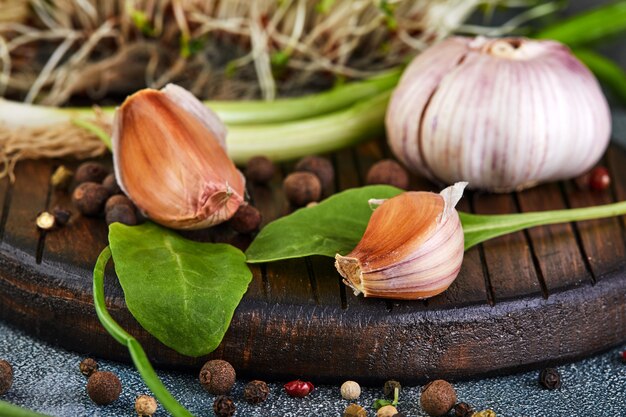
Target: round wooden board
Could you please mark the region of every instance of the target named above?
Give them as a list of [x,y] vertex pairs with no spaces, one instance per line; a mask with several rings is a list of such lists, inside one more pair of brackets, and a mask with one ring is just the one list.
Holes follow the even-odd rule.
[[[220,347],[211,356],[229,360],[240,374],[268,379],[304,377],[319,381],[340,381],[348,378],[373,384],[389,378],[414,383],[437,377],[456,379],[521,370],[576,359],[610,348],[626,340],[626,254],[624,217],[537,228],[490,241],[466,253],[461,273],[448,291],[427,301],[397,302],[357,297],[342,285],[330,259],[313,257],[252,267],[254,278]],[[74,216],[67,227],[44,235],[35,228],[36,213],[57,206],[71,208],[69,194],[51,189],[48,181],[58,161],[24,162],[17,165],[15,184],[1,181],[0,254],[0,318],[34,335],[69,349],[116,360],[129,360],[126,349],[114,341],[99,324],[92,302],[92,268],[99,253],[106,244],[106,227],[103,220]],[[626,153],[613,146],[603,161],[611,170],[614,182],[607,192],[578,191],[571,182],[549,184],[519,193],[500,195],[469,193],[462,201],[459,209],[479,213],[504,213],[588,206],[626,199]],[[111,267],[106,278],[107,302],[114,318],[139,339],[157,367],[198,369],[207,358],[186,358],[159,343],[141,328],[125,307],[122,291]],[[388,155],[383,145],[373,142],[331,156],[337,170],[337,190],[362,185],[365,172],[374,161]],[[251,187],[250,195],[267,222],[289,211],[280,187],[281,175],[277,175],[271,187]],[[226,227],[218,227],[200,238],[246,245],[246,238],[234,234]],[[436,186],[414,179],[411,188],[437,190]],[[283,174],[292,168],[289,164],[281,166]]]

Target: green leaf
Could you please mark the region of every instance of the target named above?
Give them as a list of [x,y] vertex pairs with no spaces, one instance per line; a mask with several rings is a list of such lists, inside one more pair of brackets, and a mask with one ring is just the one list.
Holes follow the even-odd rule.
[[332,196],[313,207],[299,209],[292,214],[281,218],[265,226],[252,243],[246,252],[247,262],[252,263],[268,262],[312,255],[320,255],[333,257],[338,253],[345,254],[352,250],[361,239],[372,213],[369,203],[369,199],[387,199],[399,194],[403,191],[394,187],[382,185],[375,185],[346,190]]
[[372,407],[373,408],[376,410],[388,405],[393,405],[393,402],[389,400],[381,399],[376,399],[373,404]]
[[183,238],[174,232],[148,222],[142,225],[129,227],[115,222],[109,229],[109,240],[117,275],[124,291],[127,307],[140,324],[161,342],[182,354],[190,356],[200,356],[211,352],[219,345],[230,323],[235,309],[246,291],[252,275],[245,262],[245,257],[242,252],[230,245],[194,242]]

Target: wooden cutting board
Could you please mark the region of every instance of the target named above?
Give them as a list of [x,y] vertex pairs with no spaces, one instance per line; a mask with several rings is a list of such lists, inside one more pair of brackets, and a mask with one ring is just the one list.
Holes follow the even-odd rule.
[[[340,381],[348,378],[374,384],[391,377],[412,384],[436,377],[454,380],[544,366],[587,356],[626,341],[626,254],[624,217],[536,228],[490,241],[467,252],[459,277],[446,293],[425,301],[397,302],[356,297],[342,284],[330,258],[313,257],[252,267],[254,278],[220,347],[210,357],[230,360],[239,374],[269,379],[302,377],[316,381]],[[34,225],[38,212],[56,206],[71,208],[69,194],[50,189],[49,177],[60,161],[26,161],[17,165],[15,183],[0,181],[0,318],[50,343],[87,354],[118,360],[129,360],[126,350],[115,342],[98,323],[92,302],[92,269],[98,255],[107,242],[105,221],[75,215],[66,228],[41,234]],[[499,195],[469,193],[460,204],[461,210],[482,213],[507,213],[589,206],[626,199],[626,152],[613,146],[603,162],[612,172],[613,186],[605,192],[578,191],[571,182],[552,183],[519,193]],[[207,358],[186,358],[160,344],[140,327],[125,307],[122,291],[111,267],[106,280],[107,302],[114,318],[140,340],[157,367],[198,369]],[[372,142],[331,156],[339,175],[335,187],[340,190],[361,185],[368,168],[375,160],[387,156],[383,145]],[[270,187],[253,187],[248,191],[267,223],[289,211],[281,189],[281,176],[292,167],[285,165]],[[225,227],[195,236],[244,246],[250,241]],[[437,191],[437,187],[414,178],[412,188]]]

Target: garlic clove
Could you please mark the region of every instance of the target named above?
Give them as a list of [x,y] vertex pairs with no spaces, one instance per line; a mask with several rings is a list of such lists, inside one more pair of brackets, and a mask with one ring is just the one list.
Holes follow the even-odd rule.
[[363,293],[365,297],[375,297],[399,299],[418,299],[431,297],[446,290],[459,273],[464,253],[464,235],[458,214],[454,208],[461,196],[466,183],[457,183],[438,194],[426,192],[406,192],[384,202],[374,211],[362,239],[351,253],[344,256],[337,254],[335,266],[344,279],[344,283],[352,288],[356,294]]
[[112,138],[115,171],[120,187],[145,215],[159,224],[176,229],[197,229],[211,226],[229,220],[243,201],[244,189],[244,179],[227,155],[223,145],[225,128],[219,119],[210,117],[197,106],[202,105],[193,95],[176,86],[170,85],[161,91],[149,89],[142,90],[127,98],[115,113]]

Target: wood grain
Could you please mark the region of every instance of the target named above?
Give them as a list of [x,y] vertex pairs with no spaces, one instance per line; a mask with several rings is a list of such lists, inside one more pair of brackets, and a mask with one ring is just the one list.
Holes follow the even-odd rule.
[[[376,383],[392,377],[411,384],[437,377],[459,379],[539,367],[579,358],[626,341],[625,218],[612,219],[541,227],[486,242],[467,252],[458,278],[445,293],[426,301],[394,302],[356,296],[342,284],[330,258],[312,257],[252,267],[253,280],[220,347],[208,357],[229,359],[241,375],[266,379],[306,377],[318,382],[356,379],[364,383]],[[74,215],[67,227],[42,235],[34,226],[37,213],[57,206],[71,208],[70,194],[49,188],[49,177],[58,161],[20,162],[15,185],[0,180],[0,238],[0,317],[32,334],[69,349],[118,360],[128,360],[127,352],[106,333],[97,320],[91,299],[91,269],[108,236],[103,220]],[[468,193],[458,209],[480,213],[502,213],[578,207],[626,199],[626,154],[620,149],[611,147],[605,161],[613,173],[613,188],[599,193],[578,190],[569,182],[545,185],[515,194],[499,195]],[[106,278],[107,303],[113,316],[141,342],[156,366],[197,370],[207,358],[186,358],[159,343],[141,328],[126,309],[121,289],[110,265]],[[390,154],[381,142],[374,141],[330,156],[338,173],[335,184],[337,191],[363,185],[368,168],[377,160]],[[285,164],[269,186],[248,185],[251,201],[262,212],[264,225],[290,211],[280,183],[293,164]],[[228,241],[244,247],[250,239],[222,226],[192,237],[208,241]],[[436,191],[440,187],[421,178],[412,177],[410,189]]]

